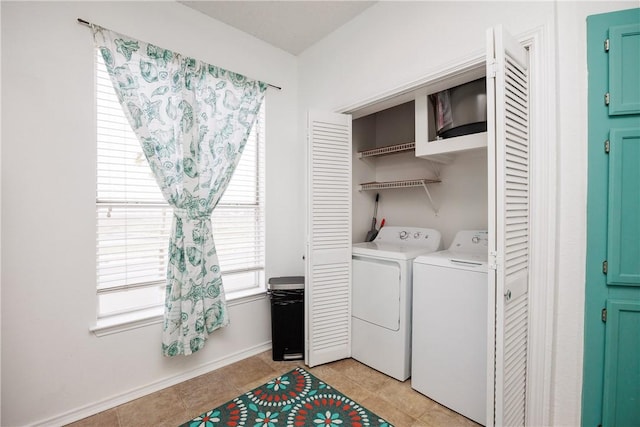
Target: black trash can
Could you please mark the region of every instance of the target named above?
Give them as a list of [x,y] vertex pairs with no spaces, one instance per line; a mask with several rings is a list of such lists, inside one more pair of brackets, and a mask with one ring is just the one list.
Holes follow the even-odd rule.
[[272,337],[272,357],[274,361],[295,360],[304,359],[304,276],[287,276],[270,278],[268,284],[268,292],[271,301]]

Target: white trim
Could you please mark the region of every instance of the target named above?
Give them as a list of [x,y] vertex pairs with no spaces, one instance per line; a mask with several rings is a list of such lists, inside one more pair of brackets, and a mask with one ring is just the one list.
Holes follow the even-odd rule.
[[487,285],[489,289],[487,296],[487,338],[486,359],[487,363],[486,380],[486,427],[495,427],[496,409],[496,397],[499,386],[497,375],[496,357],[497,353],[496,342],[498,335],[497,289],[499,257],[496,248],[497,241],[496,232],[496,224],[497,160],[496,151],[498,147],[496,141],[496,81],[497,73],[492,71],[496,69],[495,28],[488,28],[486,38],[486,47],[487,71],[492,70],[486,79],[487,102],[487,175],[488,197],[487,228],[490,238],[488,243],[489,271]]
[[97,337],[101,337],[142,327],[161,323],[163,318],[163,312],[164,308],[160,306],[115,316],[110,316],[106,318],[98,319],[95,325],[90,327],[89,330],[94,333]]
[[530,48],[531,86],[535,91],[531,97],[533,102],[531,124],[532,137],[531,152],[531,187],[530,238],[530,259],[529,278],[530,288],[529,292],[530,316],[528,361],[526,426],[551,425],[551,405],[553,340],[556,274],[556,261],[557,161],[556,104],[555,100],[556,86],[553,23],[551,23],[537,28],[520,38],[521,43]]
[[425,89],[431,92],[435,92],[484,76],[485,72],[484,64],[485,60],[484,52],[478,52],[453,62],[446,64],[415,80],[384,91],[354,103],[333,109],[340,113],[352,114],[352,120],[390,107],[411,101],[415,99],[415,91]]
[[[115,316],[111,316],[103,319],[99,319],[95,324],[88,329],[98,337],[100,337],[162,323],[164,307],[158,306],[152,308]],[[267,297],[266,291],[262,287],[258,288],[233,292],[227,299],[227,305],[229,307],[264,299]]]
[[107,399],[84,406],[50,418],[36,422],[32,426],[56,426],[65,425],[85,418],[139,398],[215,370],[271,349],[271,340],[249,348],[200,365],[194,369],[153,382],[145,386],[135,388],[131,390],[111,397]]

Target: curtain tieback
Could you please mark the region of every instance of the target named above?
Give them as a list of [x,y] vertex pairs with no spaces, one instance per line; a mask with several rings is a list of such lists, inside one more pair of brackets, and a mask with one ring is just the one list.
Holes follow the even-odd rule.
[[182,219],[197,220],[211,220],[211,212],[207,213],[195,212],[192,210],[180,208],[173,208],[173,214]]

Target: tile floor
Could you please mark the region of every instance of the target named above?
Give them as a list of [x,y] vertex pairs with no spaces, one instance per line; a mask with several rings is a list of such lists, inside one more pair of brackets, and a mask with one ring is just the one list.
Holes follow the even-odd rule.
[[301,361],[273,362],[270,350],[257,355],[135,400],[69,425],[71,427],[110,427],[177,426],[197,416],[298,366],[302,367],[375,413],[398,427],[476,426],[479,425],[438,404],[412,389],[409,380],[400,382],[351,359],[347,359],[309,369]]

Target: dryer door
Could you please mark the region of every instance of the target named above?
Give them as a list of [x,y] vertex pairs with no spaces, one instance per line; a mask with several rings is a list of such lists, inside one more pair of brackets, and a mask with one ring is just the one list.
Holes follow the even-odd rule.
[[353,276],[352,293],[352,316],[365,321],[393,331],[398,331],[400,326],[400,295],[401,269],[397,262],[371,258],[353,257],[352,272]]

